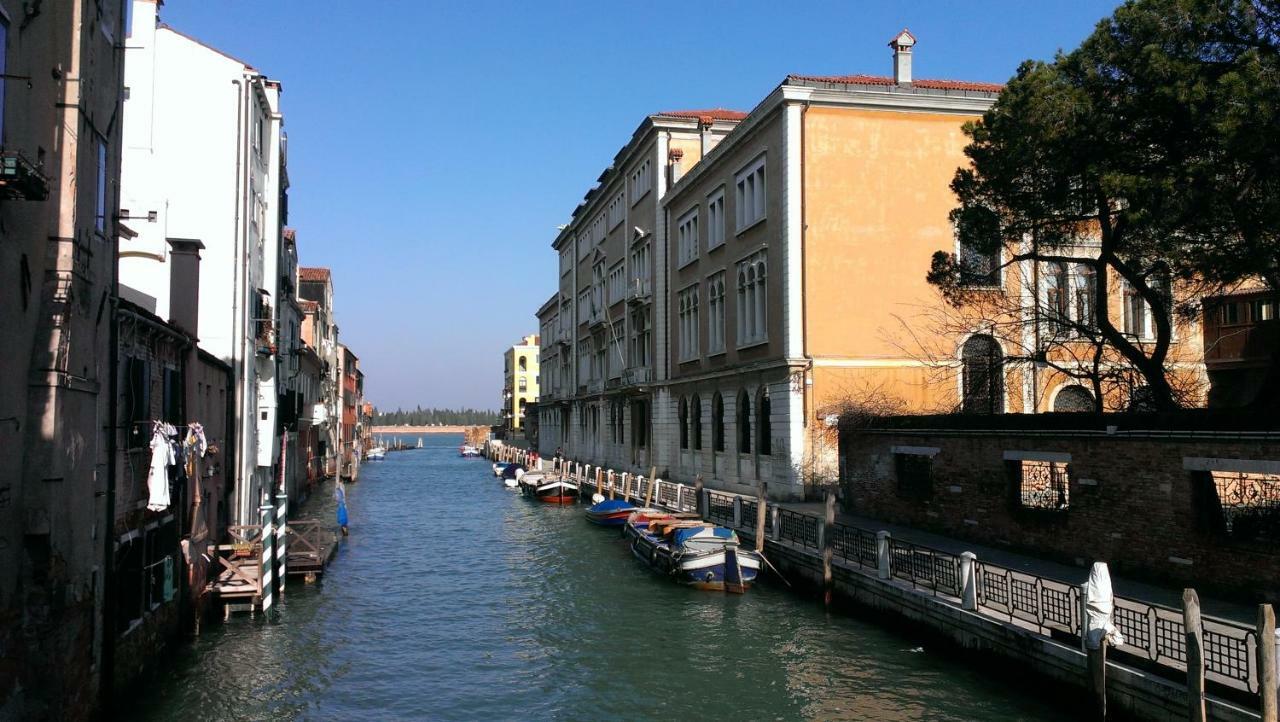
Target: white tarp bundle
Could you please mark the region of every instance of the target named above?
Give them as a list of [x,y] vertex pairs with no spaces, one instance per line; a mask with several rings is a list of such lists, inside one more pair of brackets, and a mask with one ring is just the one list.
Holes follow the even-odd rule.
[[1124,644],[1124,638],[1112,622],[1112,617],[1114,605],[1111,581],[1107,564],[1102,562],[1096,562],[1092,566],[1085,589],[1086,618],[1085,623],[1085,644],[1090,649],[1099,649],[1104,637],[1110,646],[1119,646]]

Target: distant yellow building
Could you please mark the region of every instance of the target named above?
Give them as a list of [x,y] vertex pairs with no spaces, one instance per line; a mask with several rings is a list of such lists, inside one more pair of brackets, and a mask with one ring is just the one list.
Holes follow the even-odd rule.
[[504,384],[502,405],[504,426],[508,431],[515,432],[520,431],[524,426],[525,409],[527,405],[537,401],[539,393],[538,377],[539,371],[539,336],[535,335],[523,336],[521,341],[506,351],[504,355]]

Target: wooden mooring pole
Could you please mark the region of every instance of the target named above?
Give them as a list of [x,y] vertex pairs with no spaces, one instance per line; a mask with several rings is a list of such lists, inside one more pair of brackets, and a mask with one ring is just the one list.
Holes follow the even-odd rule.
[[1188,710],[1190,722],[1206,722],[1203,632],[1199,599],[1195,589],[1184,589],[1183,595],[1186,661],[1187,671]]
[[832,540],[835,520],[836,498],[832,491],[828,490],[826,494],[822,541],[822,559],[824,599],[824,605],[829,607],[833,600],[833,573],[832,569],[833,549]]
[[1279,715],[1277,698],[1280,693],[1277,676],[1277,644],[1274,608],[1269,604],[1259,604],[1257,630],[1258,637],[1257,653],[1261,722],[1278,722]]
[[758,485],[757,502],[757,511],[755,549],[758,552],[763,552],[765,541],[764,531],[766,515],[767,482],[760,481]]

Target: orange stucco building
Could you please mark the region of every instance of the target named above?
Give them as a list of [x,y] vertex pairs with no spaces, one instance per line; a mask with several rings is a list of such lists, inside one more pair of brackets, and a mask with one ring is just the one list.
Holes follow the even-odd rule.
[[[958,205],[950,184],[958,168],[966,165],[964,124],[978,120],[995,101],[1002,85],[912,78],[913,37],[905,30],[890,42],[895,76],[789,76],[715,143],[690,152],[670,143],[663,154],[652,284],[652,372],[644,376],[645,415],[591,416],[586,400],[564,395],[560,431],[551,445],[585,461],[645,472],[650,464],[666,477],[688,481],[699,475],[712,487],[735,489],[768,482],[771,497],[800,497],[807,486],[837,477],[834,420],[837,413],[860,404],[882,412],[945,412],[982,406],[990,413],[1039,411],[1091,401],[1090,391],[1054,369],[1064,363],[1005,364],[999,359],[1021,345],[1037,347],[1037,324],[1002,324],[1001,319],[957,318],[925,278],[937,251],[961,252],[949,214]],[[1069,286],[1090,280],[1075,268],[1051,272],[1023,263],[1008,266],[992,258],[987,290],[1013,302],[1013,315],[1035,316],[1046,299],[1062,299],[1064,312],[1077,313]],[[645,438],[648,454],[619,461],[596,453],[595,428],[602,428],[610,441]],[[1178,360],[1192,377],[1203,376],[1198,329],[1178,326]],[[1139,304],[1130,320],[1123,289],[1116,283],[1112,306],[1140,341],[1150,336],[1150,322]],[[544,334],[553,335],[576,297],[562,291],[539,310]],[[607,272],[591,274],[586,264],[579,271],[577,306],[590,307],[599,286],[608,300]],[[562,360],[588,369],[596,352],[568,335],[561,345]],[[622,193],[625,177],[605,174],[600,188],[617,181]],[[573,230],[572,224],[556,243],[562,251]],[[576,315],[591,325],[592,311]]]

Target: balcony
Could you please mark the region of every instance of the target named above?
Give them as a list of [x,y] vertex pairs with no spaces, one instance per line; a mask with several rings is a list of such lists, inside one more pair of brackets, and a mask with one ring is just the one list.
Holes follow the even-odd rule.
[[623,384],[627,385],[631,385],[649,383],[651,379],[651,369],[647,367],[633,367],[624,371],[623,380]]
[[634,278],[629,285],[627,295],[627,302],[630,304],[641,304],[649,302],[652,296],[650,279],[646,278]]
[[602,379],[595,378],[587,381],[586,388],[586,393],[591,394],[598,394],[603,392],[604,385]]
[[0,197],[5,199],[42,201],[47,199],[49,194],[48,181],[33,163],[17,151],[3,150],[0,154]]
[[277,349],[274,332],[274,325],[272,321],[268,319],[257,320],[256,340],[255,343],[257,354],[270,356],[275,354]]

